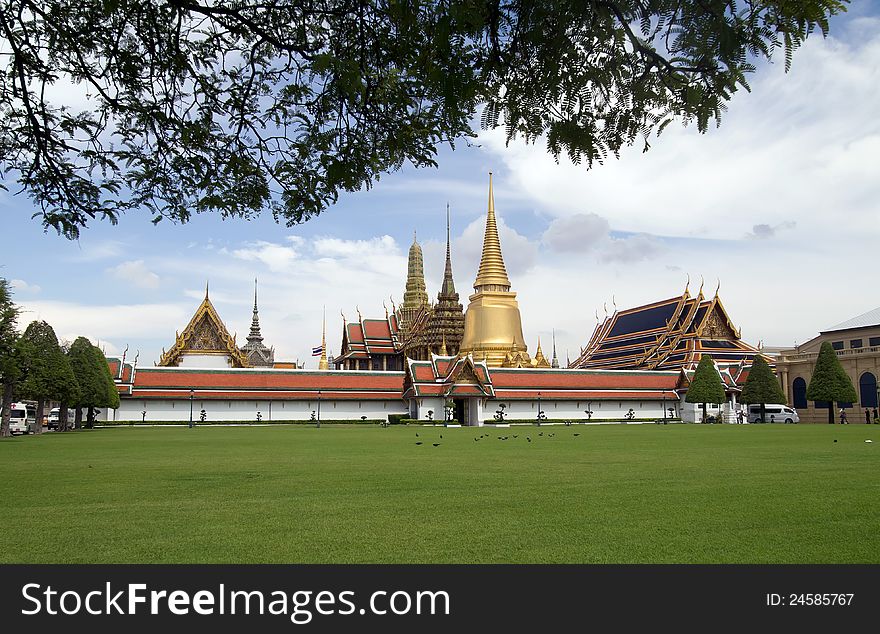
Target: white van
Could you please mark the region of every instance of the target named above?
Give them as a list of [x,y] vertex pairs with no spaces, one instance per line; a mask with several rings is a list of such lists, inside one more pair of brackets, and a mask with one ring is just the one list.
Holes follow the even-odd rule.
[[36,408],[32,405],[24,403],[11,403],[11,413],[9,430],[11,435],[20,434],[28,434],[32,428],[29,426],[35,424],[36,414]]
[[[60,407],[51,408],[46,427],[50,430],[56,430],[59,428],[60,420]],[[72,426],[74,421],[75,413],[75,409],[68,408],[68,416],[67,420],[69,425]]]
[[[784,405],[768,404],[764,406],[765,415],[764,420],[768,423],[772,422],[779,423],[799,423],[799,417],[796,410]],[[761,405],[751,404],[748,409],[748,423],[761,423]]]

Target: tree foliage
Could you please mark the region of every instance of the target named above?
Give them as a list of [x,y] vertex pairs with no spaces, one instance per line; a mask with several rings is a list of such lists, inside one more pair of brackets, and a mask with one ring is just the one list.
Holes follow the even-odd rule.
[[71,404],[75,407],[79,408],[83,407],[96,406],[105,400],[106,389],[101,367],[95,363],[94,347],[86,337],[78,337],[71,346],[68,356],[74,373],[80,388],[78,396]]
[[685,401],[689,403],[701,403],[703,412],[703,422],[706,422],[707,414],[707,403],[713,403],[720,404],[725,402],[726,396],[724,385],[712,359],[711,355],[702,355],[687,391]]
[[0,437],[9,436],[10,408],[16,384],[21,378],[22,365],[20,355],[19,335],[16,329],[16,323],[19,312],[18,308],[13,302],[9,282],[4,278],[0,278]]
[[703,355],[689,384],[685,400],[689,403],[711,403],[720,404],[725,402],[726,398],[724,385],[712,359],[711,355]]
[[741,402],[748,404],[760,404],[761,422],[765,422],[765,404],[785,404],[787,400],[778,379],[763,357],[757,355],[753,362],[740,398]]
[[22,334],[23,378],[19,392],[26,398],[38,401],[38,412],[37,431],[41,429],[40,418],[44,402],[53,400],[71,402],[77,400],[79,387],[67,356],[61,349],[54,331],[46,321],[32,321]]
[[741,402],[748,404],[785,404],[787,400],[778,379],[764,358],[760,356],[756,356],[753,362],[740,398]]
[[807,389],[806,396],[808,400],[833,402],[833,401],[853,403],[859,400],[851,380],[843,368],[830,342],[824,341],[821,346],[815,367]]
[[762,59],[782,50],[788,68],[793,51],[814,31],[828,32],[828,17],[844,10],[848,0],[564,0],[556,2],[481,0],[342,0],[217,2],[212,0],[0,0],[0,45],[8,62],[0,79],[0,170],[39,204],[41,222],[72,238],[93,218],[115,221],[128,209],[145,209],[157,220],[187,221],[194,211],[248,217],[265,210],[289,225],[307,220],[334,202],[340,191],[357,191],[406,163],[433,167],[438,146],[474,136],[475,115],[484,130],[503,125],[508,139],[545,140],[551,153],[590,165],[641,139],[645,146],[676,118],[706,130]]

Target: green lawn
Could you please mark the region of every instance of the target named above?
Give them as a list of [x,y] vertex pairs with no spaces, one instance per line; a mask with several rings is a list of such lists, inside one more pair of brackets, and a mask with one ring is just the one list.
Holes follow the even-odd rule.
[[0,525],[4,538],[2,562],[268,562],[291,563],[320,562],[599,562],[880,562],[880,426],[777,425],[555,426],[496,429],[409,427],[325,427],[318,429],[303,426],[238,428],[120,428],[0,440]]

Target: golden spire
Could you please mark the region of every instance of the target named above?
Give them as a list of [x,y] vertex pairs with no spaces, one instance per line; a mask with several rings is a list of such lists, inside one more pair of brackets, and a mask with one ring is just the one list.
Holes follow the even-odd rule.
[[408,268],[406,285],[402,307],[405,309],[417,309],[429,303],[424,276],[423,257],[422,250],[416,239],[416,234],[414,230],[414,238],[408,254]]
[[484,287],[490,287],[485,290],[494,290],[509,291],[511,284],[508,277],[502,255],[495,213],[492,174],[490,171],[489,178],[488,210],[481,261],[474,285],[475,290],[479,291]]
[[329,368],[327,355],[326,350],[326,325],[325,306],[322,312],[322,349],[321,356],[319,361],[318,370],[328,370]]
[[442,342],[439,354],[441,355],[439,356],[448,356],[448,350],[447,352],[445,333],[442,336]]

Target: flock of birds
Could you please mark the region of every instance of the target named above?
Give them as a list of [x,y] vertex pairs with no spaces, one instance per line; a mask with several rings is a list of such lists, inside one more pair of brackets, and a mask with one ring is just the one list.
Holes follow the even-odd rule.
[[[517,439],[521,436],[518,434],[511,434],[513,435],[496,436],[497,440],[506,441],[510,439]],[[482,440],[491,438],[491,434],[482,434],[479,436],[473,438],[474,442],[478,442]],[[556,433],[549,433],[539,432],[536,437],[541,437],[552,438],[556,436]],[[440,441],[431,443],[433,447],[437,447],[441,445]],[[424,444],[422,440],[416,440],[415,445],[419,446]],[[527,435],[525,438],[529,444],[532,442],[532,437]],[[576,437],[580,436],[580,433],[575,433],[571,436]],[[438,440],[442,440],[444,435],[440,434]],[[419,433],[415,433],[416,438],[420,438]]]

